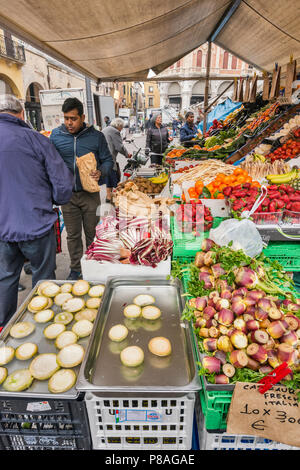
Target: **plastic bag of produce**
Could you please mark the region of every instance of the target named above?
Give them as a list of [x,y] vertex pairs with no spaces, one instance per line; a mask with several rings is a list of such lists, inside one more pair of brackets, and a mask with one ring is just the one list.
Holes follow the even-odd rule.
[[251,257],[255,257],[261,253],[263,249],[263,241],[254,223],[246,218],[242,220],[236,219],[228,219],[224,221],[216,228],[210,230],[209,238],[219,245],[222,246],[226,246],[232,241],[232,249],[237,250],[242,248],[245,254]]

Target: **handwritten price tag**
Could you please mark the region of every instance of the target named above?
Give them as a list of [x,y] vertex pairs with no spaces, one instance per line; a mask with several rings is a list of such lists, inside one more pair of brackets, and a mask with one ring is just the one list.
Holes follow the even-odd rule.
[[276,441],[287,445],[300,447],[300,402],[298,401],[297,392],[281,385],[275,385],[263,394],[259,393],[260,384],[238,382],[235,387],[228,415],[227,424],[227,433],[247,435],[253,435]]

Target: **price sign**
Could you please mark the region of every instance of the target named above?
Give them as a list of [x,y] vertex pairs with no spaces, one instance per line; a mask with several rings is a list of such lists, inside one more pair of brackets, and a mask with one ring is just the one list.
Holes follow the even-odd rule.
[[227,433],[247,435],[253,435],[276,441],[287,445],[300,447],[300,403],[298,400],[297,392],[281,385],[275,385],[264,393],[259,393],[260,385],[246,382],[237,382],[233,395],[228,415],[227,424]]

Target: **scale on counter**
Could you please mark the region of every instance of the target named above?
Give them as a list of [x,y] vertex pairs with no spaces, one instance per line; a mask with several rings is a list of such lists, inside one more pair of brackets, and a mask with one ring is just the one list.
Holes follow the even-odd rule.
[[282,241],[300,242],[300,224],[296,224],[292,225],[288,224],[272,224],[268,225],[256,225],[256,227],[259,232],[261,236],[263,241]]

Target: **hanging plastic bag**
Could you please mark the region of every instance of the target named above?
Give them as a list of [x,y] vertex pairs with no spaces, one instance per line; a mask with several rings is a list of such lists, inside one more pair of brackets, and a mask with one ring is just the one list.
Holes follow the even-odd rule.
[[237,219],[228,219],[224,221],[216,228],[210,230],[209,238],[219,245],[222,246],[227,246],[231,241],[232,243],[231,249],[235,250],[242,249],[247,256],[254,257],[260,254],[263,249],[263,242],[259,232],[257,229],[255,224],[249,219],[265,198],[267,194],[267,187],[262,186],[262,191],[260,196],[255,203],[250,211],[244,211],[241,216],[243,220]]

